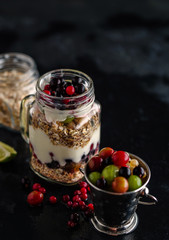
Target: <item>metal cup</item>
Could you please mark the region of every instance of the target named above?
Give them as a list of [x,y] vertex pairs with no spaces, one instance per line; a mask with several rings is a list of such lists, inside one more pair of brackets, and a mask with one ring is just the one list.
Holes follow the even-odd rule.
[[[84,170],[84,175],[86,180],[90,186],[91,190],[91,196],[93,200],[94,208],[95,213],[93,218],[91,220],[94,226],[98,231],[111,235],[115,236],[129,233],[134,230],[137,226],[138,222],[138,218],[136,212],[138,204],[151,205],[156,204],[157,200],[154,196],[150,195],[147,187],[146,187],[150,179],[151,173],[149,168],[147,164],[140,158],[132,154],[129,154],[131,158],[137,159],[140,165],[145,169],[146,173],[146,178],[141,187],[133,191],[128,192],[124,193],[118,193],[107,191],[100,189],[91,183],[88,178],[88,163]],[[141,201],[144,197],[149,198],[149,201]]]

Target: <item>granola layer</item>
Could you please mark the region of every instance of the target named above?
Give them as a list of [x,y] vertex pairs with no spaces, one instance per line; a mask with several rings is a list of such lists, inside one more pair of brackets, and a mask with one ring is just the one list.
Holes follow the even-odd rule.
[[[40,174],[49,179],[52,180],[59,182],[66,183],[75,183],[82,179],[84,175],[79,171],[75,171],[72,173],[62,168],[52,169],[53,168],[48,168],[46,164],[43,164],[38,161],[33,155],[30,163],[33,169]],[[85,163],[83,163],[79,166],[83,169],[85,165]]]

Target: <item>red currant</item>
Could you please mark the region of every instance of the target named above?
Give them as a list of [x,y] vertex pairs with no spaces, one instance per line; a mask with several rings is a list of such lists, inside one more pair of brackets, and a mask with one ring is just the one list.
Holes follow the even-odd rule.
[[73,228],[78,224],[70,220],[69,222],[68,220],[68,227]]
[[79,203],[77,202],[73,202],[72,205],[72,209],[77,209],[79,207]]
[[81,201],[81,199],[79,195],[75,195],[72,199],[73,202],[77,202]]
[[50,196],[49,200],[51,204],[55,204],[57,202],[57,198],[54,196]]
[[69,208],[72,207],[72,203],[73,205],[72,201],[68,201],[67,204],[67,205]]
[[88,203],[88,208],[93,211],[94,211],[94,207],[92,203],[90,203],[89,205]]
[[87,193],[87,189],[83,187],[84,188],[80,188],[82,189],[80,190],[82,194],[85,193]]
[[44,90],[43,92],[49,95],[51,95],[51,92],[48,90]]
[[121,151],[116,151],[112,156],[112,160],[114,164],[114,165],[119,166],[126,166],[126,165],[129,160],[129,156],[127,152]]
[[85,194],[82,194],[80,195],[81,199],[85,201],[86,200],[88,199],[88,195],[84,193]]
[[42,186],[38,183],[34,183],[32,187],[33,190],[39,190],[41,187]]
[[30,193],[29,194],[27,197],[27,201],[30,205],[35,206],[40,204],[41,203],[42,203],[44,195],[43,197],[43,193],[42,193],[38,191],[35,190]]
[[62,201],[66,203],[70,200],[70,196],[68,195],[63,195],[62,200],[64,200]]
[[89,187],[87,186],[89,185],[85,182],[83,181],[79,183],[81,189],[82,188],[84,187],[85,188]]
[[76,190],[74,193],[74,195],[80,195],[81,193],[81,191],[80,190]]
[[46,86],[45,84],[44,90],[50,90],[50,85],[48,83]]
[[66,93],[69,95],[73,95],[75,92],[75,88],[72,86],[67,86],[66,89]]
[[44,194],[46,193],[46,189],[44,187],[40,187],[38,190]]

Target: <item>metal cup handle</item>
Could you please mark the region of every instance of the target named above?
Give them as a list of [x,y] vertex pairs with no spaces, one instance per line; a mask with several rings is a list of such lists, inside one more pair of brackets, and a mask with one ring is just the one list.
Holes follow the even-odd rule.
[[141,198],[142,196],[150,199],[151,201],[152,202],[148,202],[139,200],[138,203],[144,205],[154,205],[158,202],[157,198],[150,194],[149,193],[149,189],[146,187],[141,194],[142,195]]

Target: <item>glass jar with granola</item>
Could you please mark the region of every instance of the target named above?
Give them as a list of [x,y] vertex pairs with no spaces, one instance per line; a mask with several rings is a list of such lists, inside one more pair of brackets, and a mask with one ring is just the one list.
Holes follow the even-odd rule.
[[0,111],[0,124],[2,124],[13,129],[18,130],[20,129],[20,123],[19,119],[20,115],[20,105],[22,98],[27,95],[35,92],[35,85],[37,80],[39,76],[34,60],[30,57],[24,54],[20,53],[5,53],[0,55]]
[[100,104],[95,99],[94,88],[92,79],[87,75],[79,71],[68,69],[61,69],[49,72],[42,76],[37,83],[35,96],[31,95],[23,99],[21,107],[21,124],[22,134],[25,140],[29,143],[32,154],[30,165],[34,172],[45,179],[63,184],[70,185],[75,183],[82,179],[83,175],[79,168],[83,168],[90,157],[97,153],[99,149],[100,137]]

